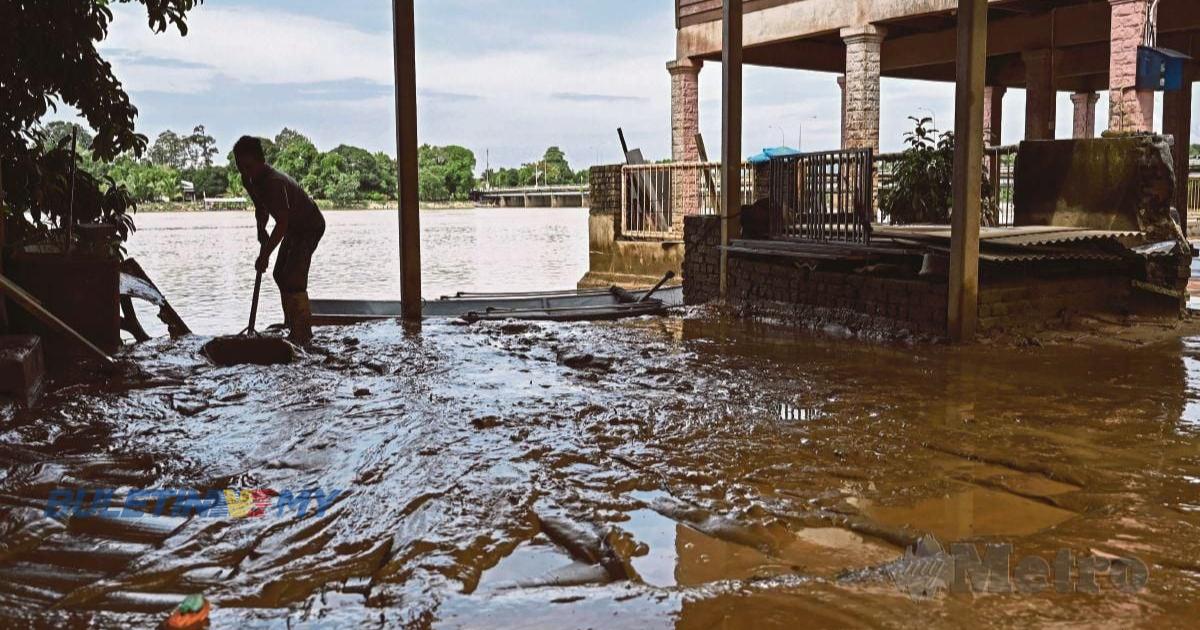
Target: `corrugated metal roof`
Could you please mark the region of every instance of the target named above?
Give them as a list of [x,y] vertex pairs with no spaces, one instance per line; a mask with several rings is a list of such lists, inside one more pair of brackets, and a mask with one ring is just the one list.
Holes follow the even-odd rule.
[[1044,261],[1116,261],[1122,260],[1120,256],[1114,254],[1092,250],[1071,250],[1041,250],[1025,252],[1026,251],[1008,253],[980,252],[980,259],[988,262],[1005,263]]
[[1079,229],[1077,230],[993,237],[986,240],[988,244],[1015,246],[1034,246],[1109,240],[1118,241],[1125,239],[1143,236],[1143,232],[1133,231],[1090,230]]
[[[1087,248],[1073,248],[1021,247],[1023,248],[1006,251],[980,251],[979,256],[980,260],[991,263],[1015,263],[1053,261],[1095,261],[1118,262],[1122,260],[1121,256],[1113,253]],[[951,253],[948,247],[931,245],[928,249],[947,254]]]
[[[980,229],[980,243],[1005,245],[1030,246],[1111,239],[1116,240],[1140,237],[1144,233],[1136,231],[1103,230],[1073,227],[1051,226],[1023,226],[1019,227],[984,227]],[[873,235],[918,240],[949,241],[951,237],[950,226],[919,225],[905,226],[881,226],[874,226]]]

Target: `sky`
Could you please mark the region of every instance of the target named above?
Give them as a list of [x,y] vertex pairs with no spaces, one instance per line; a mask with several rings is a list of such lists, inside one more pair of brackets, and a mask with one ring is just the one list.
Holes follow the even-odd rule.
[[[515,166],[538,159],[549,145],[561,146],[574,167],[621,161],[617,127],[651,159],[670,157],[670,79],[664,64],[674,58],[673,2],[669,0],[574,0],[558,3],[530,0],[416,0],[420,142],[463,145],[475,151],[480,166]],[[138,130],[153,139],[161,130],[188,131],[203,123],[224,154],[240,134],[273,137],[283,126],[300,130],[325,151],[344,143],[395,155],[394,96],[390,4],[389,0],[207,0],[189,17],[189,35],[151,33],[140,5],[118,4],[109,37],[100,47],[139,109]],[[751,67],[745,69],[744,156],[781,143],[809,150],[835,149],[839,143],[840,97],[834,74]],[[911,116],[932,116],[940,129],[953,127],[953,85],[928,82],[884,79],[882,89],[881,149],[898,151]],[[707,63],[701,74],[701,129],[711,156],[720,152],[720,63]],[[1012,89],[1005,100],[1003,143],[1018,142],[1023,132],[1024,92]],[[1058,108],[1058,135],[1065,138],[1071,131],[1071,102],[1061,93]],[[1107,95],[1102,95],[1096,119],[1107,121]]]

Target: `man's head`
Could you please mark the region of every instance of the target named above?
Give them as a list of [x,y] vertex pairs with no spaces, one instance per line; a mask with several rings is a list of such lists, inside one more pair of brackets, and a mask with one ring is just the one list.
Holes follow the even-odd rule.
[[252,179],[261,174],[266,165],[264,151],[261,140],[255,137],[243,136],[234,145],[233,152],[236,165],[243,178]]

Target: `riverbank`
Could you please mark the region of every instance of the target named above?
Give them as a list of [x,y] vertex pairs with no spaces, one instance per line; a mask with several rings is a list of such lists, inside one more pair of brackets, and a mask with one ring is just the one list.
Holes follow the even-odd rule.
[[[335,202],[331,200],[317,199],[317,205],[323,211],[354,210],[396,210],[396,200],[382,201],[363,201]],[[142,202],[137,204],[137,213],[192,212],[205,212],[203,205],[199,202],[170,201],[172,202]],[[423,210],[468,209],[476,207],[475,203],[468,201],[458,202],[422,202],[419,206]]]

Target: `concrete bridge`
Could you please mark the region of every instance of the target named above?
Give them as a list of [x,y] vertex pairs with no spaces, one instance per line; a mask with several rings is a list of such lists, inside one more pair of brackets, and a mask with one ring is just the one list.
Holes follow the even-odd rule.
[[545,186],[502,188],[494,188],[473,191],[470,198],[480,204],[502,207],[587,207],[589,203],[589,187],[585,185],[563,185],[559,186]]

